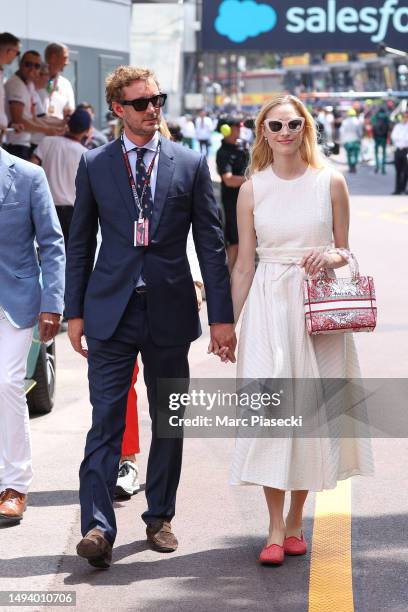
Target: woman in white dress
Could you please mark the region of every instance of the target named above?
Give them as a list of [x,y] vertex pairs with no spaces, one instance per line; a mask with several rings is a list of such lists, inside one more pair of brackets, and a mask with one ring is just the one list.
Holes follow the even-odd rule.
[[[349,213],[349,196],[344,176],[329,167],[319,153],[315,125],[312,117],[300,100],[293,96],[279,96],[266,103],[258,115],[248,181],[241,187],[238,202],[239,254],[232,275],[232,291],[236,323],[245,304],[239,341],[237,375],[243,379],[342,378],[357,378],[360,372],[352,334],[309,336],[305,326],[302,289],[305,273],[313,275],[323,268],[333,269],[346,265],[345,257],[329,247],[348,249]],[[370,441],[353,437],[288,437],[237,438],[232,467],[231,484],[263,486],[270,517],[269,536],[260,557],[261,563],[282,564],[285,554],[305,554],[307,547],[302,530],[302,512],[308,492],[335,488],[337,481],[357,474],[368,475],[373,472]],[[291,492],[289,513],[284,520],[283,511],[286,490]],[[255,255],[257,251],[259,263],[255,273]]]

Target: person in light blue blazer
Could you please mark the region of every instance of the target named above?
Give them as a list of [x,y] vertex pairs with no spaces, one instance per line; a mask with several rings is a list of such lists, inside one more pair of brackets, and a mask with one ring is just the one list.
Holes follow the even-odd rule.
[[49,342],[58,332],[63,306],[65,263],[64,239],[45,175],[41,168],[11,155],[0,147],[0,525],[18,523],[22,518],[27,502],[27,494],[32,478],[32,466],[28,410],[24,390],[26,364],[34,326],[38,323],[41,342]]

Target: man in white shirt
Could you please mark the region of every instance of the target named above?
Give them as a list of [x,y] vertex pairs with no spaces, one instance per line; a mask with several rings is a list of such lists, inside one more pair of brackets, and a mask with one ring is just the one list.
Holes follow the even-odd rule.
[[395,148],[394,162],[396,173],[396,183],[395,190],[392,195],[397,195],[404,194],[407,186],[408,176],[408,112],[404,112],[402,115],[400,120],[394,127],[391,134],[391,140]]
[[196,137],[199,142],[201,152],[208,156],[209,150],[211,143],[211,139],[213,131],[213,123],[211,119],[203,109],[199,114],[199,115],[196,119],[195,127],[196,129]]
[[88,112],[82,109],[77,109],[70,117],[68,121],[68,134],[60,136],[45,137],[35,150],[31,159],[33,163],[41,164],[46,174],[64,236],[65,243],[67,247],[75,199],[75,179],[81,157],[88,150],[82,143],[88,136],[91,126],[91,118]]
[[46,48],[44,54],[45,60],[49,68],[49,82],[43,95],[45,99],[45,109],[48,116],[56,117],[60,119],[63,119],[70,115],[75,109],[75,98],[73,89],[70,81],[61,74],[65,67],[69,62],[69,50],[65,45],[58,43],[50,43]]
[[350,173],[356,173],[361,147],[361,141],[363,134],[363,127],[361,122],[358,118],[355,109],[351,108],[347,113],[347,116],[342,123],[340,130],[340,137],[347,154],[347,160]]
[[[35,102],[37,114],[37,117],[44,118],[46,117],[46,101],[47,93],[45,88],[49,80],[49,73],[48,64],[41,62],[41,66],[39,71],[34,80],[35,94]],[[32,133],[31,139],[32,151],[40,143],[45,136],[45,134],[37,132],[38,133]]]
[[62,134],[65,130],[65,122],[53,120],[51,125],[41,119],[37,119],[38,110],[36,106],[37,98],[33,81],[40,70],[41,62],[41,55],[33,49],[25,52],[21,58],[19,70],[9,78],[5,85],[6,98],[7,102],[6,109],[10,123],[21,124],[24,129],[20,131],[15,131],[8,135],[8,152],[25,160],[29,160],[31,156],[31,133],[36,132],[52,135]]
[[7,32],[5,32],[0,34],[0,146],[5,131],[8,126],[8,118],[5,106],[5,98],[4,83],[3,66],[11,64],[20,53],[20,40],[12,34]]

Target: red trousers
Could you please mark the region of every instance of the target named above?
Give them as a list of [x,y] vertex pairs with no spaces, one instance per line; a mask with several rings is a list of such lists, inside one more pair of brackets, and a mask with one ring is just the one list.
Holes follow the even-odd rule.
[[137,361],[136,361],[133,373],[131,387],[128,394],[126,418],[126,425],[122,443],[122,456],[126,456],[140,453],[139,442],[138,417],[137,406],[137,396],[135,386],[139,370]]

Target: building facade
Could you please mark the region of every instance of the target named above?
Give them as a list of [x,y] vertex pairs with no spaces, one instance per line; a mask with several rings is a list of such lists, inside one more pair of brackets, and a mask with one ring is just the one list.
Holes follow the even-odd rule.
[[[132,4],[131,0],[49,0],[37,2],[30,0],[0,0],[1,31],[8,31],[21,38],[23,50],[35,49],[42,53],[49,42],[62,42],[70,48],[70,64],[64,69],[64,74],[72,83],[77,103],[84,101],[90,102],[95,107],[96,123],[99,127],[105,124],[107,109],[104,92],[104,82],[107,74],[119,65],[129,63],[130,53],[130,31]],[[12,72],[18,68],[15,63],[7,69]]]

